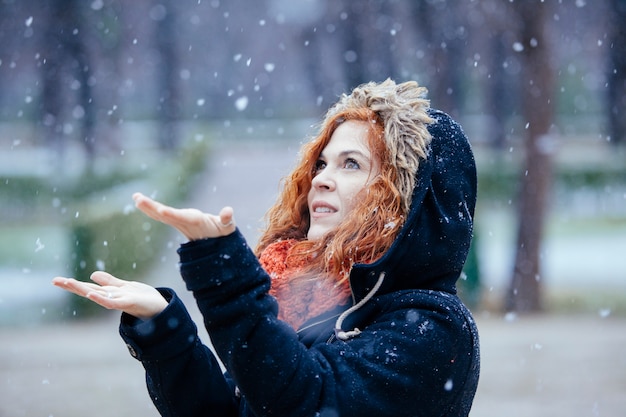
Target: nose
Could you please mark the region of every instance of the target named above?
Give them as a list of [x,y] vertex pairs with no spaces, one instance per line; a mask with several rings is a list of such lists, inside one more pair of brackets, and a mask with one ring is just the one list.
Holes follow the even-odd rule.
[[312,186],[314,189],[318,189],[333,190],[335,187],[335,182],[331,173],[327,166],[315,175],[312,180]]

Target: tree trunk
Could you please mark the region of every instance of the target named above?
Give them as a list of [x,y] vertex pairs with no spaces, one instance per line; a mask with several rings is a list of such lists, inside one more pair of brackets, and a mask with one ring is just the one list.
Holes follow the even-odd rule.
[[[64,131],[64,125],[73,123],[74,118],[79,125],[80,139],[90,161],[95,157],[95,139],[94,135],[96,124],[95,106],[89,81],[92,72],[90,58],[87,52],[85,26],[83,22],[85,17],[81,12],[81,4],[76,0],[49,0],[43,4],[47,19],[45,35],[42,39],[43,63],[41,73],[43,83],[41,102],[42,121],[46,143],[62,155],[67,135]],[[73,114],[68,108],[73,101],[81,107],[82,113]],[[79,90],[78,97],[73,97],[71,84],[73,80],[78,81]]]
[[177,48],[178,35],[176,30],[177,20],[176,3],[170,0],[165,0],[161,5],[164,9],[164,15],[159,17],[156,29],[156,39],[160,55],[159,100],[158,108],[161,127],[159,137],[159,145],[162,149],[169,150],[175,149],[178,144],[178,125],[181,114],[181,96],[178,73],[180,66]]
[[517,237],[517,248],[512,279],[505,303],[506,311],[525,312],[537,312],[542,310],[541,246],[552,174],[551,140],[549,134],[554,112],[554,73],[551,62],[551,54],[545,31],[549,24],[548,19],[551,15],[547,4],[539,0],[526,0],[510,4],[518,14],[518,21],[522,23],[520,40],[523,47],[522,54],[522,112],[527,122],[525,145],[525,166],[521,172]]
[[62,110],[65,104],[61,93],[64,89],[62,83],[64,51],[67,40],[70,35],[65,27],[64,16],[62,12],[62,6],[58,0],[50,0],[43,5],[47,17],[45,33],[42,38],[43,64],[41,68],[42,87],[41,100],[41,121],[44,132],[44,140],[47,145],[61,154],[65,148],[63,132]]
[[608,76],[608,91],[609,127],[611,142],[615,145],[626,142],[626,119],[624,115],[626,112],[626,0],[612,0],[609,12],[610,44]]
[[511,29],[511,14],[508,5],[500,0],[485,0],[483,3],[482,14],[485,20],[480,28],[477,28],[480,39],[483,51],[481,51],[481,61],[485,63],[488,70],[488,74],[483,83],[486,113],[489,117],[486,133],[486,138],[491,146],[502,154],[506,150],[508,132],[506,128],[520,101],[520,78],[511,68],[516,60],[515,52],[511,46],[514,38]]
[[342,40],[344,43],[344,57],[346,88],[348,91],[369,80],[366,71],[366,65],[364,49],[362,39],[364,28],[367,18],[366,14],[367,10],[364,2],[353,2],[349,0],[343,2],[344,6],[347,11],[347,17],[343,27]]
[[466,34],[461,30],[465,24],[463,14],[466,9],[459,4],[448,6],[446,2],[415,1],[412,5],[412,16],[421,37],[420,42],[424,44],[429,58],[428,81],[429,96],[433,106],[448,113],[454,118],[458,118],[461,112],[465,95],[462,86],[463,82],[467,44]]

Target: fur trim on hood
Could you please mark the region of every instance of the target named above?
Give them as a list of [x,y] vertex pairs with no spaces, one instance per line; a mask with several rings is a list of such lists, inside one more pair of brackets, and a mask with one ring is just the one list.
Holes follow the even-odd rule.
[[427,127],[434,121],[428,114],[429,102],[426,98],[427,89],[418,85],[416,81],[411,81],[397,84],[390,79],[380,83],[370,82],[354,89],[350,95],[343,94],[336,104],[326,114],[325,121],[337,113],[350,108],[369,108],[377,113],[383,121],[386,145],[390,152],[391,159],[398,172],[397,187],[403,199],[403,210],[408,213],[415,184],[415,177],[420,161],[426,159],[431,137]]

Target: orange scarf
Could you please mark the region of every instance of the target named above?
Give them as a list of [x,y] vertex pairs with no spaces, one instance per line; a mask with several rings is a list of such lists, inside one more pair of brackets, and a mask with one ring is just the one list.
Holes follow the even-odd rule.
[[348,280],[340,284],[338,277],[317,275],[309,277],[302,277],[302,271],[307,263],[307,256],[290,256],[290,251],[297,242],[296,240],[285,240],[270,244],[262,252],[259,259],[262,266],[271,278],[271,288],[269,293],[277,299],[279,306],[278,318],[286,322],[296,330],[305,322],[339,305],[347,303],[351,296],[351,292]]

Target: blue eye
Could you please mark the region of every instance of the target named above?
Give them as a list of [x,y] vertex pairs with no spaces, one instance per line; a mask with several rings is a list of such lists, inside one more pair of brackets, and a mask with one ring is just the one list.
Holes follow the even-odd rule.
[[360,165],[359,164],[355,159],[349,158],[345,161],[344,166],[345,168],[350,169],[360,169]]

